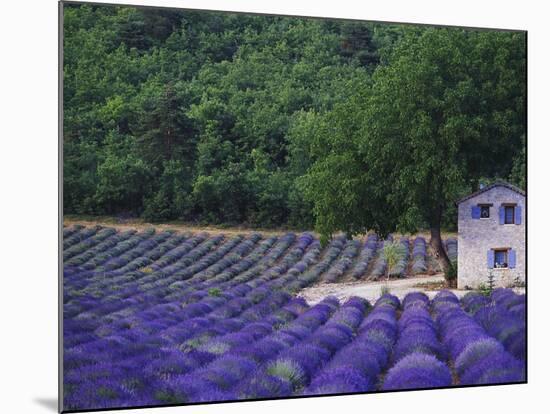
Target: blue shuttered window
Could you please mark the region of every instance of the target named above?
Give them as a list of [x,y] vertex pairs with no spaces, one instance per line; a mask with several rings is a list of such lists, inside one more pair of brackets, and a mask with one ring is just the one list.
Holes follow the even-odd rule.
[[492,250],[488,250],[487,255],[487,267],[489,268],[493,268],[494,266],[494,251]]
[[512,249],[491,249],[487,251],[487,267],[490,268],[512,268],[512,269],[516,267],[516,251]]
[[514,210],[516,209],[512,206],[506,206],[505,209],[505,224],[512,224],[514,223],[515,215]]
[[515,209],[515,224],[521,224],[522,216],[521,211],[522,213],[522,210],[520,206],[516,206]]
[[501,206],[499,209],[499,224],[503,225],[505,222],[505,210],[504,206]]
[[480,219],[481,215],[481,208],[478,206],[472,206],[471,211],[472,220],[473,219]]
[[511,268],[515,268],[516,266],[516,254],[515,250],[510,249],[508,253],[508,267]]
[[494,267],[499,268],[504,268],[508,266],[507,250],[495,250],[494,253]]

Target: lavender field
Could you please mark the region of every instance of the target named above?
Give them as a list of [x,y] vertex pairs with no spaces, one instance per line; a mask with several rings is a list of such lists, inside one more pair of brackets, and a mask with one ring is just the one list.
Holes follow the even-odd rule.
[[[63,334],[64,408],[68,410],[266,398],[516,382],[525,381],[525,297],[507,289],[497,289],[488,297],[474,291],[459,299],[450,291],[441,291],[431,300],[422,292],[410,293],[401,300],[390,294],[382,295],[374,304],[356,296],[342,303],[331,296],[312,306],[295,295],[312,284],[375,280],[387,273],[396,278],[427,272],[429,264],[426,242],[422,237],[396,239],[402,245],[400,261],[390,270],[380,254],[384,242],[371,235],[363,241],[335,238],[324,249],[311,234],[264,235],[260,234],[232,235],[147,230],[141,231],[72,225],[64,228],[64,258]],[[456,240],[446,242],[449,253],[456,252]]]

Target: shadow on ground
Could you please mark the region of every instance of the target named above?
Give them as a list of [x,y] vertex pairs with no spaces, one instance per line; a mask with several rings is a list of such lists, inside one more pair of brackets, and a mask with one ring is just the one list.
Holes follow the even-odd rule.
[[46,408],[51,411],[56,412],[58,411],[58,402],[57,398],[34,398],[34,402],[41,406]]

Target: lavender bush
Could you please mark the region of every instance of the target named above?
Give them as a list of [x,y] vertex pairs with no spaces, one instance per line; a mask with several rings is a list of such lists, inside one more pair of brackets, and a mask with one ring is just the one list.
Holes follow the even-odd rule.
[[427,255],[426,242],[424,238],[420,236],[416,237],[413,243],[412,260],[412,267],[411,269],[414,274],[419,274],[427,272],[427,264],[426,259]]
[[356,279],[361,279],[366,275],[367,269],[372,260],[375,256],[377,251],[378,245],[378,237],[374,234],[369,234],[365,243],[359,254],[359,257],[352,271],[352,276]]
[[[456,373],[455,384],[480,384],[524,381],[525,350],[525,296],[497,288],[489,298],[471,293],[459,301],[453,293],[442,290],[431,302],[424,293],[409,293],[402,301],[390,294],[383,295],[373,304],[356,296],[342,303],[334,297],[326,297],[314,306],[293,295],[312,283],[338,281],[345,273],[361,278],[374,259],[376,236],[369,236],[365,245],[339,237],[332,240],[324,250],[310,233],[264,236],[260,234],[238,235],[144,231],[117,231],[109,228],[72,226],[64,229],[65,254],[63,295],[64,399],[65,409],[87,409],[277,397],[448,386],[453,384],[447,362],[451,361]],[[418,251],[416,238],[413,247],[413,264]]]

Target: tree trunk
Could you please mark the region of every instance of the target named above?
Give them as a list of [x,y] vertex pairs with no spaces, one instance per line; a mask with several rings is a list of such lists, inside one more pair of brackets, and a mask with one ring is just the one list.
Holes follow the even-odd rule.
[[450,267],[451,263],[443,244],[441,237],[441,230],[439,226],[430,228],[431,235],[430,244],[436,253],[438,259],[444,271],[446,271]]
[[439,205],[432,218],[430,226],[431,237],[430,244],[432,247],[445,274],[445,279],[449,288],[456,286],[456,273],[451,271],[451,263],[443,244],[441,236],[441,217],[443,208]]
[[430,230],[431,232],[431,237],[430,244],[434,250],[441,265],[443,270],[446,283],[448,288],[456,288],[457,284],[457,279],[456,268],[452,267],[452,265],[443,244],[441,237],[441,233],[440,226],[431,226]]

